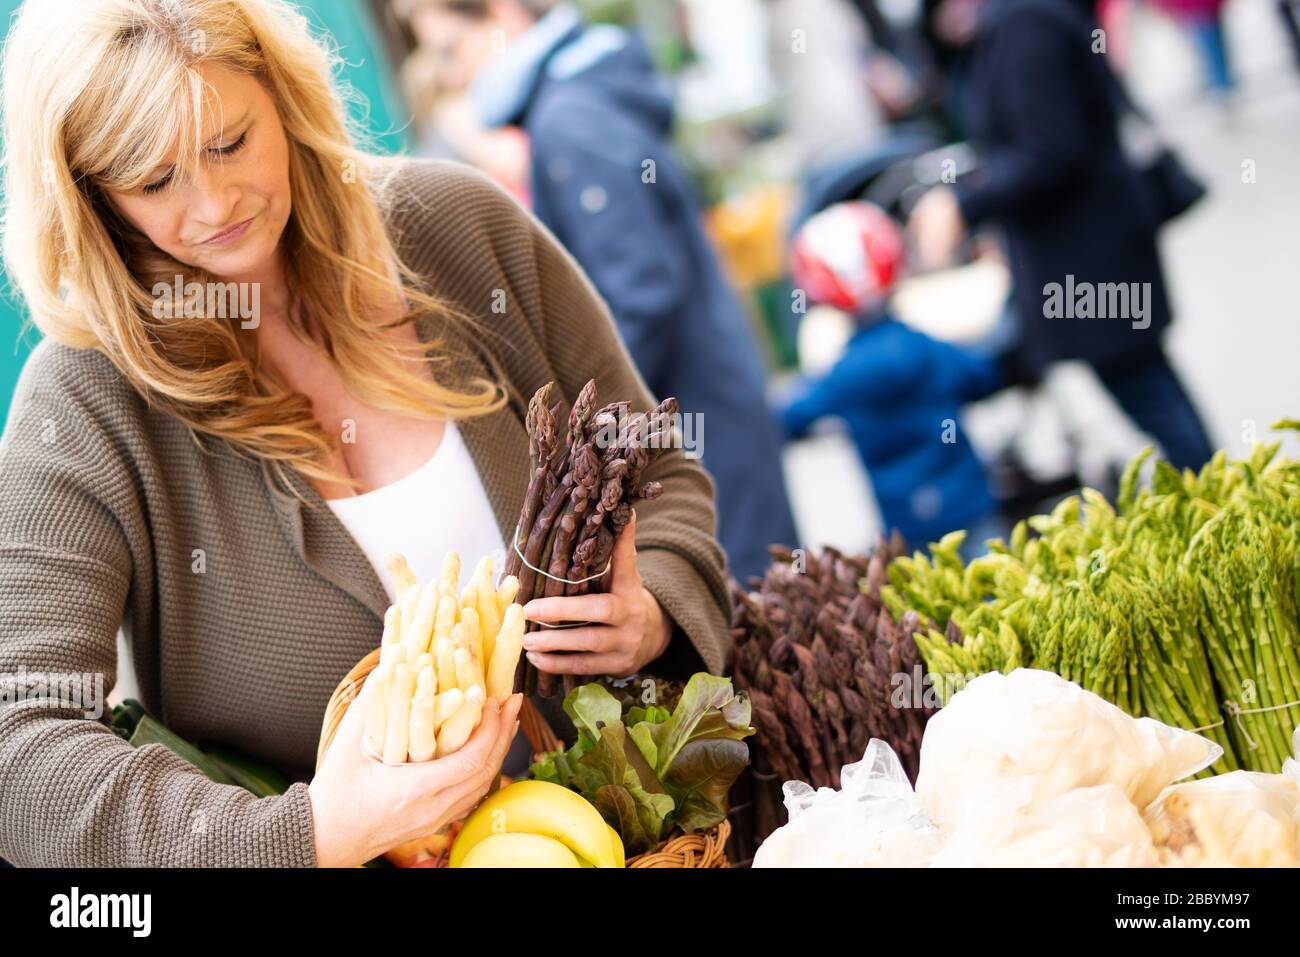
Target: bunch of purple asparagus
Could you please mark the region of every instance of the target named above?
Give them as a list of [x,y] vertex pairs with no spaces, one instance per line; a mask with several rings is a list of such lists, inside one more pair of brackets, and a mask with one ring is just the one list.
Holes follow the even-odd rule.
[[910,693],[898,702],[900,687],[909,687],[921,676],[921,660],[912,636],[915,618],[896,623],[879,596],[889,562],[906,551],[898,534],[881,540],[871,556],[849,556],[827,547],[817,556],[774,546],[771,550],[774,560],[763,579],[752,578],[748,592],[732,581],[734,603],[732,634],[737,646],[735,682],[749,691],[756,729],[755,767],[784,780],[801,780],[817,786],[839,787],[839,771],[844,764],[860,760],[868,741],[875,736],[890,743],[913,781],[918,771],[920,744],[925,725],[934,708],[919,707]]
[[[628,401],[613,402],[597,409],[595,380],[588,381],[578,394],[567,417],[567,437],[560,438],[562,401],[551,402],[555,383],[545,385],[532,396],[526,417],[531,465],[530,478],[512,548],[508,548],[505,574],[519,577],[518,603],[524,604],[534,598],[602,592],[615,540],[630,520],[634,501],[656,499],[664,490],[658,481],[641,481],[641,476],[663,450],[671,445],[679,406],[674,398],[665,399],[652,412],[631,414]],[[559,689],[556,676],[539,672],[522,658],[515,682],[516,689],[551,697]]]

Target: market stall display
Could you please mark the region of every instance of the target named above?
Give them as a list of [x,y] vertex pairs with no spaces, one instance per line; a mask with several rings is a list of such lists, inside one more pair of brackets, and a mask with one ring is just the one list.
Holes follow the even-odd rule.
[[762,579],[753,579],[748,591],[732,580],[733,613],[732,634],[736,643],[735,680],[750,696],[756,730],[753,772],[741,783],[741,803],[749,813],[736,826],[737,853],[747,860],[757,845],[782,822],[780,786],[784,780],[807,780],[819,787],[839,787],[839,768],[859,757],[872,737],[886,741],[900,757],[910,779],[916,778],[922,732],[938,701],[925,699],[923,669],[912,635],[920,623],[915,613],[899,624],[883,606],[880,593],[889,563],[906,552],[901,537],[882,538],[871,555],[850,557],[830,547],[816,554],[772,546],[773,562]]
[[902,708],[890,700],[900,688],[894,676],[919,674],[920,661],[907,628],[916,624],[916,615],[900,626],[882,604],[880,593],[888,564],[904,552],[899,537],[881,540],[872,556],[847,556],[830,547],[815,555],[773,546],[773,564],[751,592],[732,582],[733,607],[732,634],[737,646],[735,673],[737,685],[750,693],[763,769],[786,779],[808,779],[818,786],[839,786],[838,768],[859,756],[872,736],[886,740],[899,753],[912,778],[916,774],[922,730],[932,709],[911,707],[910,695]]
[[[1296,636],[1300,570],[1294,538],[1300,524],[1300,472],[1268,446],[1241,462],[1217,455],[1197,476],[1156,463],[1151,489],[1137,488],[1144,455],[1129,464],[1114,508],[1090,489],[1017,527],[1009,540],[968,564],[957,555],[961,532],[909,557],[897,535],[866,557],[772,547],[773,564],[747,591],[734,582],[735,680],[697,673],[687,684],[592,682],[569,690],[563,705],[578,734],[571,747],[525,726],[537,756],[528,781],[503,784],[461,825],[394,852],[393,861],[420,866],[648,866],[642,862],[722,864],[734,786],[753,758],[757,801],[781,779],[789,821],[756,831],[754,866],[1177,866],[1290,864],[1300,861],[1300,731]],[[449,754],[470,735],[486,697],[505,697],[514,686],[523,638],[525,589],[576,588],[574,543],[587,542],[594,562],[654,449],[668,438],[644,416],[629,426],[618,403],[595,413],[591,383],[574,403],[567,451],[560,444],[548,389],[539,390],[529,411],[535,461],[530,539],[542,541],[571,584],[532,574],[525,583],[482,560],[461,590],[459,555],[448,554],[437,579],[421,585],[400,555],[388,560],[398,591],[379,645],[338,688],[327,713],[320,754],[363,680],[373,680],[363,746],[374,759],[396,764]],[[1244,765],[1283,772],[1244,771],[1178,784],[1182,778]],[[687,839],[698,841],[683,857],[664,849]],[[594,430],[612,429],[616,439],[606,447]],[[611,448],[609,473],[596,459]]]
[[1138,716],[1149,715],[1170,726],[1202,732],[1224,749],[1213,771],[1278,771],[1290,753],[1289,736],[1300,720],[1300,463],[1276,458],[1278,445],[1258,445],[1247,459],[1232,462],[1221,451],[1196,475],[1156,462],[1152,487],[1139,489],[1137,479],[1148,453],[1135,457],[1126,470],[1115,507],[1091,489],[1061,502],[1052,512],[1017,525],[1008,543],[993,541],[990,553],[967,564],[956,553],[965,533],[954,533],[922,553],[892,561],[882,599],[895,616],[918,613],[916,641],[930,677],[945,701],[972,676],[1024,666],[1054,671]]
[[920,805],[896,756],[885,742],[873,738],[860,761],[841,768],[842,789],[816,788],[802,781],[786,782],[783,788],[789,820],[765,838],[754,856],[753,867],[924,867],[941,848],[941,836]]
[[1300,852],[1298,770],[1289,760],[1283,774],[1235,774],[1174,785],[1217,759],[1220,748],[1210,739],[1145,718],[1135,719],[1091,692],[1052,673],[1022,668],[1005,675],[993,671],[971,681],[927,726],[922,747],[922,772],[914,792],[894,752],[882,741],[872,740],[862,761],[842,768],[842,791],[789,781],[784,788],[790,821],[762,843],[754,867],[826,866],[1159,866],[1293,863]]
[[[636,500],[657,498],[664,490],[658,481],[641,482],[642,473],[671,442],[679,405],[673,397],[663,400],[652,412],[632,414],[626,400],[596,408],[596,380],[589,380],[576,397],[567,419],[567,434],[560,435],[561,400],[551,404],[554,383],[547,383],[532,396],[526,418],[531,462],[527,490],[505,569],[507,575],[519,578],[517,601],[523,605],[535,598],[600,592],[617,536],[628,523]],[[552,697],[559,687],[557,676],[539,672],[523,658],[516,676],[515,688]],[[575,685],[571,677],[565,685],[566,695]]]
[[[730,680],[700,672],[683,686],[647,678],[628,689],[596,682],[580,686],[566,696],[565,709],[578,731],[577,741],[567,750],[541,714],[526,703],[520,725],[536,756],[529,781],[513,782],[502,776],[498,788],[463,822],[387,851],[383,858],[399,867],[502,866],[552,866],[614,866],[594,851],[590,840],[592,815],[609,825],[631,868],[712,868],[729,866],[724,851],[731,832],[727,819],[730,786],[750,761],[745,739],[753,734],[748,701],[734,692]],[[380,664],[381,646],[362,659],[337,686],[328,706],[318,755],[323,758],[345,711]],[[467,853],[492,833],[522,838],[493,842],[470,860]],[[460,853],[454,851],[461,834],[469,834]],[[569,850],[569,858],[552,845],[557,841]]]
[[[1300,765],[1288,758],[1280,775],[1240,771],[1176,785],[1166,790],[1144,813],[1144,818],[1167,863],[1184,866],[1233,867],[1300,866]],[[1296,754],[1300,754],[1300,732],[1295,739]]]
[[1220,747],[1198,734],[1169,727],[1149,718],[1134,718],[1106,700],[1050,672],[1022,668],[1005,675],[994,671],[974,680],[930,720],[925,733],[916,795],[937,825],[949,829],[964,826],[1010,807],[1034,808],[1075,789],[1109,784],[1140,808],[1150,803],[1167,784],[1201,770],[1219,757]]
[[573,746],[540,755],[529,773],[536,780],[572,790],[590,802],[619,835],[628,855],[651,851],[673,832],[692,834],[716,829],[726,823],[731,785],[750,762],[749,747],[744,740],[754,734],[749,700],[736,693],[729,679],[698,672],[686,684],[674,700],[624,705],[601,683],[584,684],[565,697],[564,708],[579,733]]

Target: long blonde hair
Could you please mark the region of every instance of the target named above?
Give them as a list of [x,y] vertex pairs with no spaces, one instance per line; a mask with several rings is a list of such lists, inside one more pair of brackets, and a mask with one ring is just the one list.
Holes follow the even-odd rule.
[[502,387],[484,378],[446,385],[407,366],[413,357],[437,364],[441,342],[399,342],[385,332],[427,313],[469,323],[471,317],[426,293],[386,232],[379,205],[395,164],[356,148],[340,95],[330,81],[336,54],[313,38],[305,18],[285,0],[27,0],[9,34],[4,63],[6,262],[41,332],[72,347],[100,349],[149,402],[183,420],[193,436],[211,434],[258,458],[325,480],[358,484],[324,465],[334,442],[315,418],[308,397],[291,391],[257,360],[256,340],[222,315],[155,319],[155,284],[212,279],[161,251],[113,210],[102,188],[136,189],[179,148],[177,167],[189,173],[200,160],[204,82],[199,67],[216,66],[258,78],[274,101],[288,141],[292,213],[281,238],[291,302],[318,324],[324,347],[355,394],[374,405],[423,417],[465,418],[494,412],[507,402]]

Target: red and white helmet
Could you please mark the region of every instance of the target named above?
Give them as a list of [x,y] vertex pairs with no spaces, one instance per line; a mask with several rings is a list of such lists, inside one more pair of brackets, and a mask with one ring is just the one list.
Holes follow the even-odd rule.
[[835,204],[809,218],[796,232],[792,246],[792,279],[795,287],[804,290],[810,303],[829,305],[848,312],[859,313],[879,307],[888,297],[898,276],[904,253],[904,241],[900,228],[884,210],[872,203],[856,201]]

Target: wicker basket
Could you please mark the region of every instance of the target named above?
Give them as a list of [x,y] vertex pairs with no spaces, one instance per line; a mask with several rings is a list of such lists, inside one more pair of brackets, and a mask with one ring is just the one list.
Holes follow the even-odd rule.
[[[711,830],[688,834],[677,834],[644,853],[627,859],[626,866],[630,868],[729,868],[725,847],[731,832],[730,823],[725,820]],[[376,648],[354,666],[338,685],[329,700],[323,722],[316,762],[318,768],[336,733],[348,706],[357,697],[366,678],[379,663],[380,649]],[[564,744],[529,699],[525,697],[519,719],[521,728],[536,755],[553,752]]]

